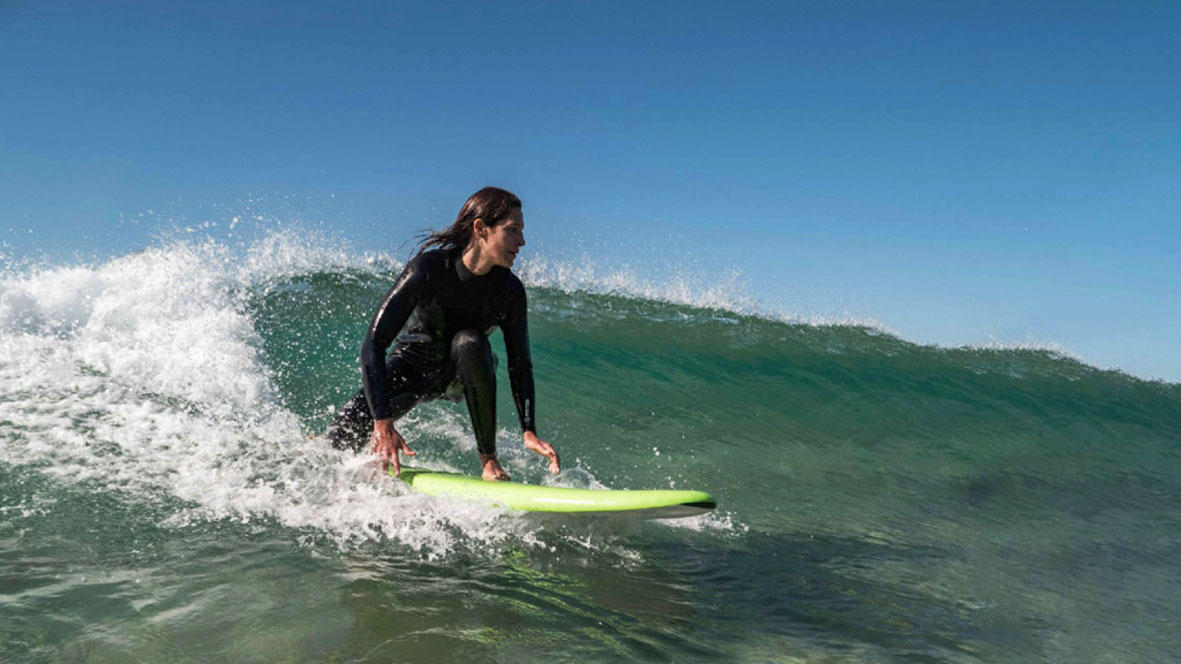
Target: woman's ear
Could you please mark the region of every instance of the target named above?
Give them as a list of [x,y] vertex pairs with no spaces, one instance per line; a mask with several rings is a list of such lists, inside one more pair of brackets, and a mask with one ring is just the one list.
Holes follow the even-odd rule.
[[475,237],[482,238],[487,234],[487,226],[482,218],[476,218],[473,222],[473,234]]

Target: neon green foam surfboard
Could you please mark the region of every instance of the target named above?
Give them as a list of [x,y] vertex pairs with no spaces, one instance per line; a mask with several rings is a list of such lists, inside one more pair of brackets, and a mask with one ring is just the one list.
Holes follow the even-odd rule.
[[[627,515],[645,518],[679,518],[703,514],[715,508],[717,503],[710,494],[699,491],[677,490],[595,490],[531,485],[514,482],[488,482],[476,477],[455,473],[402,467],[399,478],[425,495],[452,497],[495,505],[500,507],[531,512],[544,512],[589,515]],[[392,466],[388,473],[393,475]]]

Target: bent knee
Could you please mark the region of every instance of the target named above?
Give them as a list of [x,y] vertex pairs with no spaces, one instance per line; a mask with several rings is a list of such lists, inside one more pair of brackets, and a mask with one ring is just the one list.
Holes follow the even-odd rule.
[[490,352],[490,345],[486,336],[479,332],[474,330],[463,330],[456,333],[452,340],[452,352],[455,354],[465,355],[470,354],[483,354],[486,349]]

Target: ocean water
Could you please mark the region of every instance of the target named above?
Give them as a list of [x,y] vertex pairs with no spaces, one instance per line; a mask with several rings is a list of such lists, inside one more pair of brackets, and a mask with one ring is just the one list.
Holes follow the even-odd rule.
[[[0,661],[9,662],[662,662],[1175,662],[1181,641],[1181,386],[1100,370],[1049,349],[923,347],[857,322],[802,321],[752,308],[740,294],[676,279],[655,283],[532,258],[518,268],[528,285],[540,431],[563,455],[565,471],[554,479],[520,444],[505,378],[501,375],[499,447],[515,479],[579,487],[703,489],[718,497],[716,514],[667,522],[526,515],[418,495],[376,472],[370,458],[329,450],[320,435],[333,410],[358,387],[357,349],[367,321],[401,265],[391,258],[355,254],[299,234],[275,234],[240,247],[209,241],[172,241],[114,259],[7,269],[0,278]],[[423,466],[476,473],[475,445],[461,405],[431,402],[399,425]]]

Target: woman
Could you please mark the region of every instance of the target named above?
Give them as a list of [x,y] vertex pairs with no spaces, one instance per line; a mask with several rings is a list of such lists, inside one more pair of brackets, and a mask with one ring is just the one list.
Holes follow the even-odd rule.
[[[523,433],[525,447],[548,458],[551,473],[560,472],[559,456],[551,445],[537,437],[534,420],[534,386],[529,347],[524,286],[510,269],[524,241],[524,222],[519,198],[503,189],[488,186],[468,198],[452,226],[429,235],[382,302],[368,330],[361,352],[363,387],[337,415],[327,434],[335,447],[359,449],[371,430],[372,450],[380,459],[384,471],[392,460],[396,475],[400,470],[399,452],[414,456],[393,423],[420,402],[437,398],[449,398],[453,387],[461,388],[470,413],[485,481],[510,479],[497,460],[495,442],[495,361],[487,336],[498,326],[503,330],[510,382]],[[393,351],[385,355],[397,336]]]

